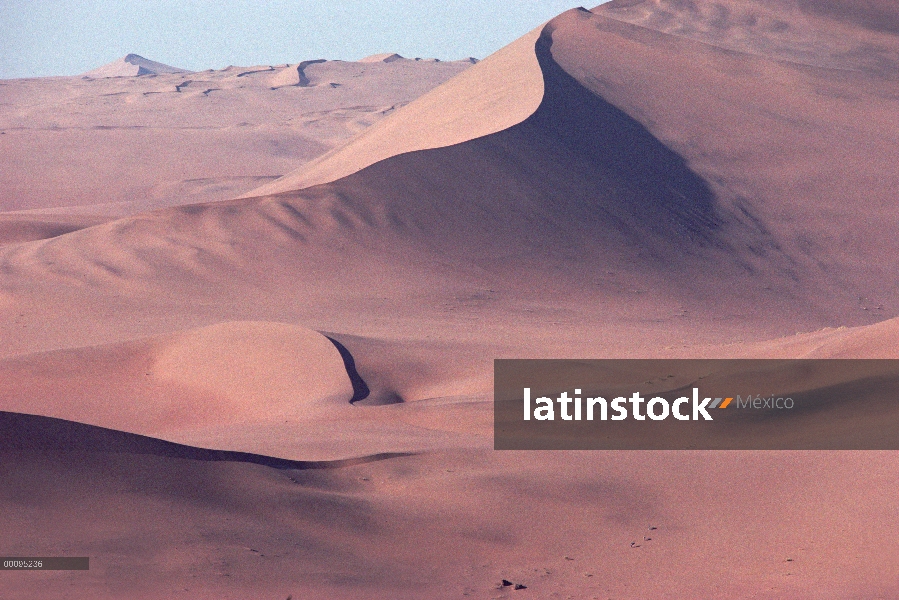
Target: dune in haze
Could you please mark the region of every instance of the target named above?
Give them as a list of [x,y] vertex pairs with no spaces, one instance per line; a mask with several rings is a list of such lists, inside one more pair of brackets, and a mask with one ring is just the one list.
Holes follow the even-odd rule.
[[371,63],[313,60],[288,65],[237,67],[193,73],[160,69],[152,76],[116,76],[91,78],[61,77],[0,81],[4,101],[0,109],[0,211],[39,211],[45,215],[75,214],[119,217],[167,206],[232,198],[271,181],[322,154],[471,65],[470,61]]
[[396,53],[383,53],[371,55],[363,58],[358,62],[368,63],[377,62],[384,62],[386,63],[404,59],[405,58]]
[[[886,3],[656,0],[569,10],[474,66],[407,60],[350,63],[327,61],[171,75],[167,103],[224,103],[206,122],[226,154],[240,127],[270,132],[252,170],[171,178],[161,195],[182,198],[153,210],[72,225],[39,211],[0,229],[0,390],[1,505],[11,553],[91,555],[88,574],[11,574],[8,591],[92,598],[249,597],[455,598],[460,597],[895,597],[899,543],[893,533],[896,457],[887,452],[509,452],[492,450],[494,358],[733,357],[896,358],[899,289],[893,255],[899,239],[897,121],[895,8]],[[295,118],[293,100],[265,118],[248,99],[269,94],[304,94],[322,110],[302,109],[304,127],[323,127],[322,147],[302,153],[271,123]],[[384,99],[423,63],[456,74],[403,106]],[[339,93],[380,106],[383,114],[350,137],[344,127],[358,112],[326,104]],[[858,417],[858,429],[899,416],[891,407]],[[812,418],[796,421],[796,437],[815,435],[822,423]],[[82,131],[74,141],[103,148],[102,131]],[[209,198],[221,183],[232,199],[187,203],[184,197]],[[249,119],[215,130],[223,113]]]
[[150,60],[135,54],[129,54],[122,58],[93,70],[86,72],[81,76],[88,78],[131,77],[147,75],[191,73],[189,71]]

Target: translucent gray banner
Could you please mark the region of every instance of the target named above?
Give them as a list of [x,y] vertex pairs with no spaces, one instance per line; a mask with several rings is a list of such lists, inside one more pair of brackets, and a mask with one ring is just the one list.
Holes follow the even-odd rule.
[[861,450],[899,450],[899,360],[616,359],[612,360],[495,360],[494,389],[494,446],[496,450],[527,449],[620,449]]

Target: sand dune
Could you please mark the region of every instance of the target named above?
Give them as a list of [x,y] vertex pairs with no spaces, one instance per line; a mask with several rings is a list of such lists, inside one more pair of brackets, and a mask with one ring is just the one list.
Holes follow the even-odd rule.
[[[326,152],[471,65],[468,61],[429,63],[409,61],[387,64],[370,64],[312,60],[292,65],[240,67],[194,73],[164,72],[152,77],[119,77],[92,79],[68,77],[0,81],[4,102],[0,108],[0,211],[41,210],[45,212],[121,216],[172,205],[234,198]],[[223,182],[217,189],[210,185],[201,190],[191,183],[199,180]]]
[[747,344],[716,346],[702,349],[694,348],[689,351],[708,357],[718,356],[740,358],[749,357],[770,358],[875,359],[894,359],[899,357],[899,320],[894,318],[867,326],[827,328],[821,330]]
[[[391,117],[310,167],[323,175],[332,168],[354,170],[382,153],[391,156],[330,184],[264,197],[161,211],[2,251],[8,287],[24,300],[32,294],[119,306],[120,296],[167,306],[196,325],[216,322],[216,311],[191,305],[172,291],[226,305],[239,319],[266,319],[272,314],[322,330],[379,337],[377,297],[401,304],[427,297],[413,312],[423,322],[450,323],[457,319],[441,306],[469,296],[495,311],[497,329],[516,319],[509,310],[546,310],[546,303],[584,317],[597,331],[641,319],[664,336],[672,324],[697,343],[716,337],[744,339],[748,330],[758,339],[824,327],[870,323],[895,315],[897,289],[881,259],[895,240],[890,177],[881,177],[896,151],[886,136],[889,103],[880,76],[834,74],[727,51],[576,9],[557,18],[537,37],[533,33]],[[429,150],[406,152],[404,129],[412,129],[426,111],[451,115],[444,102],[455,88],[476,97],[493,75],[509,64],[536,65],[541,81],[538,106],[532,110],[533,80],[520,76],[502,93],[525,119],[496,133]],[[863,77],[870,95],[868,121],[857,121],[844,95],[859,83],[851,77]],[[465,114],[474,129],[501,124],[474,103]],[[785,84],[795,79],[830,87],[832,93],[808,96]],[[617,352],[637,352],[646,337],[622,334]],[[90,326],[97,337],[76,342],[81,346],[109,341],[110,324]],[[249,307],[262,289],[272,291],[260,311]],[[712,87],[734,93],[730,101],[706,96]],[[139,333],[150,336],[168,327],[149,321]],[[860,200],[863,189],[866,211],[852,210],[846,198]],[[22,352],[42,342],[18,335]],[[834,115],[847,115],[839,130],[834,129]],[[725,123],[745,123],[745,129],[726,130]],[[326,298],[330,308],[326,317],[319,307]],[[433,137],[437,127],[418,129]],[[289,299],[275,292],[292,289]],[[480,314],[470,304],[464,314]]]
[[[888,58],[899,49],[890,28],[891,5],[832,3],[656,1],[570,10],[468,70],[403,107],[384,101],[392,88],[351,84],[367,74],[396,83],[423,61],[264,66],[154,78],[172,103],[223,101],[228,109],[203,116],[212,127],[225,115],[256,114],[260,131],[269,126],[247,97],[225,93],[246,86],[273,94],[305,93],[323,105],[301,117],[330,141],[305,156],[275,127],[259,163],[280,168],[176,177],[165,183],[146,175],[162,196],[214,197],[217,184],[243,198],[162,208],[65,232],[52,226],[16,229],[0,252],[0,404],[1,500],[12,553],[90,553],[94,570],[85,578],[9,579],[13,594],[77,589],[81,597],[258,596],[395,598],[506,597],[896,597],[895,459],[890,453],[498,452],[492,450],[492,359],[507,357],[897,357],[899,285],[895,278],[897,102]],[[385,117],[342,145],[357,109],[328,109],[326,94],[347,92],[343,98],[376,98]],[[104,130],[79,133],[80,144],[103,148],[109,140]],[[813,435],[823,423],[810,418],[796,423],[796,436]],[[164,103],[133,115],[165,121]],[[230,133],[216,142],[243,161]],[[858,420],[897,418],[891,406]],[[30,83],[15,92],[23,103],[36,88]],[[305,166],[274,180],[291,161]],[[145,85],[112,78],[102,85]]]
[[[177,442],[205,446],[201,431],[239,426],[252,427],[260,422],[283,423],[289,420],[295,425],[340,404],[348,404],[354,392],[338,351],[326,337],[299,327],[274,323],[226,323],[144,341],[116,345],[51,352],[9,360],[0,365],[3,410],[59,418]],[[245,440],[218,449],[273,455],[280,453],[267,439],[249,446]]]
[[[449,146],[505,129],[520,122],[532,114],[539,104],[543,91],[541,74],[532,49],[541,29],[537,29],[479,63],[464,76],[455,78],[406,107],[402,116],[387,119],[377,127],[354,139],[345,147],[340,148],[274,182],[250,192],[245,196],[256,196],[298,189],[336,180],[382,160],[406,152]],[[425,129],[418,124],[425,122],[429,124]]]
[[[517,597],[542,593],[579,597],[705,597],[742,598],[755,594],[771,598],[895,596],[897,542],[892,530],[895,462],[887,453],[797,453],[617,452],[598,460],[596,453],[505,453],[470,451],[402,457],[334,469],[309,469],[310,463],[273,468],[247,460],[162,448],[115,433],[2,413],[0,417],[4,504],[15,506],[16,518],[3,523],[13,553],[66,551],[92,556],[89,574],[8,573],[3,588],[10,595],[59,594],[98,598],[160,598],[178,594],[239,599],[246,596],[393,598]],[[76,451],[71,444],[94,439],[103,445]],[[503,578],[528,587],[518,591],[500,587]],[[38,497],[40,504],[23,507],[23,499]]]
[[85,73],[81,76],[88,78],[130,77],[148,75],[191,73],[190,71],[156,62],[135,54],[129,54],[124,57],[113,62]]
[[[614,343],[602,355],[647,353],[646,341],[676,328],[690,345],[743,338],[750,331],[757,341],[797,330],[875,322],[895,313],[896,287],[879,258],[896,239],[889,178],[873,181],[896,150],[871,128],[886,125],[888,102],[880,75],[855,75],[870,84],[870,121],[860,124],[848,113],[838,136],[843,140],[868,136],[870,142],[829,151],[794,150],[788,170],[781,163],[787,141],[806,147],[835,144],[834,116],[846,100],[836,91],[858,84],[822,71],[730,51],[638,27],[583,10],[572,10],[392,116],[306,170],[330,179],[342,168],[355,173],[309,189],[287,178],[271,185],[301,187],[278,195],[175,208],[103,224],[48,240],[9,246],[0,252],[12,312],[40,296],[47,312],[6,322],[6,332],[18,331],[8,353],[115,342],[228,320],[285,320],[360,338],[414,340],[424,330],[478,346],[483,357],[498,349],[492,337],[529,312],[542,319],[536,331],[559,324],[544,316],[556,312],[580,315],[588,324],[570,318],[545,352],[561,347],[597,352],[589,332],[612,331]],[[518,65],[516,77],[497,89],[507,104],[482,102],[447,111],[449,98],[478,96],[503,68]],[[73,301],[93,308],[73,317],[82,323],[67,340],[41,336]],[[102,305],[129,314],[145,302],[179,318],[124,319],[127,329],[100,318]],[[506,351],[533,353],[526,322],[514,326]],[[831,93],[809,97],[781,83],[797,79],[831,88]],[[444,125],[425,128],[419,140],[403,135],[428,115],[445,114]],[[407,323],[380,324],[384,302],[403,308]],[[744,123],[778,135],[741,130],[711,134],[724,123]],[[863,189],[867,211],[852,210],[845,194]],[[705,97],[712,86],[740,96],[740,102]],[[472,321],[488,313],[494,321],[487,330],[472,329]],[[458,144],[439,133],[444,126],[455,135],[477,136]],[[505,105],[506,128],[479,136],[504,123],[493,118]],[[483,382],[490,364],[465,377]],[[802,107],[804,121],[785,118]],[[669,98],[660,93],[666,86],[680,93]],[[420,143],[440,146],[409,152]],[[39,317],[44,327],[23,326]],[[470,125],[454,127],[458,116]]]
[[289,65],[281,70],[269,80],[269,84],[275,89],[288,86],[299,86],[304,87],[309,85],[310,81],[305,72],[306,67],[315,64],[327,62],[325,59],[316,59],[314,60],[304,61],[298,64],[294,69]]
[[[0,405],[5,411],[69,421],[196,447],[297,461],[313,458],[340,460],[350,447],[354,456],[374,455],[400,448],[404,451],[443,448],[450,440],[438,430],[455,431],[459,428],[430,419],[414,409],[398,408],[392,412],[373,412],[352,405],[371,407],[423,398],[410,384],[437,386],[439,379],[422,375],[420,358],[417,372],[404,375],[402,370],[414,366],[414,351],[393,352],[389,344],[378,344],[379,361],[361,340],[350,343],[361,354],[350,354],[344,345],[314,331],[297,326],[271,322],[228,322],[143,340],[30,354],[0,361]],[[450,385],[459,399],[469,390],[456,376]],[[361,377],[354,365],[355,355],[366,362]],[[467,412],[464,406],[447,408],[450,415]],[[491,383],[475,388],[479,393]],[[479,411],[488,405],[481,400]]]
[[361,59],[359,62],[367,63],[378,62],[392,62],[398,60],[404,60],[404,57],[396,53],[383,53],[371,55]]
[[[845,72],[841,75],[747,53],[738,54],[673,35],[658,35],[604,16],[609,10],[571,11],[551,22],[551,60],[560,74],[548,87],[543,109],[517,127],[419,155],[409,154],[422,146],[440,146],[444,140],[419,140],[404,131],[419,120],[418,110],[454,114],[442,94],[464,84],[483,89],[473,78],[496,61],[495,56],[346,145],[252,194],[281,192],[335,179],[368,164],[370,168],[335,183],[343,196],[371,195],[390,214],[437,212],[444,231],[466,231],[466,236],[506,247],[532,235],[548,236],[546,246],[558,245],[551,233],[597,226],[607,261],[627,242],[613,236],[633,237],[648,255],[697,254],[710,255],[709,246],[723,249],[708,260],[732,273],[722,278],[696,278],[724,286],[729,303],[739,304],[741,295],[760,307],[767,295],[776,308],[786,303],[844,324],[865,323],[894,313],[898,291],[887,271],[876,266],[895,241],[893,190],[897,184],[889,166],[899,159],[885,132],[895,129],[889,79],[880,73]],[[535,230],[515,222],[514,207],[525,214],[546,212]],[[470,122],[497,123],[490,113],[466,103]],[[642,129],[646,146],[628,156],[629,135]],[[578,131],[586,141],[578,148],[552,148],[554,136],[576,143]],[[865,211],[845,210],[847,196],[859,198],[862,189],[866,204]],[[566,207],[545,200],[547,193],[574,200]],[[858,298],[885,312],[865,315]],[[486,231],[492,214],[503,220],[497,231]],[[852,115],[865,93],[865,119]],[[589,244],[572,240],[570,245],[589,255]],[[728,97],[708,96],[707,89],[727,90]],[[434,244],[450,236],[428,234]],[[435,219],[417,215],[417,222],[437,223]],[[488,220],[464,213],[478,209]],[[553,180],[550,192],[536,184]],[[654,203],[636,199],[656,193]],[[444,226],[444,217],[458,221],[453,227]],[[519,189],[531,177],[531,192]],[[660,208],[662,216],[639,213]],[[542,77],[553,77],[550,67],[544,67]],[[474,209],[479,198],[491,205]],[[552,88],[567,104],[553,100]],[[596,168],[601,160],[611,175]],[[521,101],[522,114],[532,109]],[[539,199],[536,207],[527,198]]]

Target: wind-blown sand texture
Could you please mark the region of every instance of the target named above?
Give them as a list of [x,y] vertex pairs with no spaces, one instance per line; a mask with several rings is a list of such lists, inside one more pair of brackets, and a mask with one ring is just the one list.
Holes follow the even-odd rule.
[[[454,598],[549,597],[600,598],[870,598],[899,596],[899,538],[895,537],[897,456],[884,452],[497,452],[492,450],[492,359],[507,357],[894,357],[899,346],[899,281],[896,276],[899,104],[895,63],[899,14],[890,2],[656,1],[570,10],[334,148],[253,192],[224,201],[169,206],[26,242],[14,225],[0,251],[0,481],[5,554],[92,556],[89,573],[3,573],[0,590],[11,597],[138,598]],[[299,66],[245,73],[301,92]],[[316,62],[303,68],[311,83],[324,81],[315,69],[363,67]],[[150,144],[146,164],[165,160],[169,148]],[[366,63],[383,69],[418,61]],[[88,131],[82,149],[100,150]]]

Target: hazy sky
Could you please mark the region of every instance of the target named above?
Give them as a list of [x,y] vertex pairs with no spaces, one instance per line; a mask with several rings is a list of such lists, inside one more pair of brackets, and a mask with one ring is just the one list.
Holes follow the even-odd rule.
[[[283,0],[102,0],[91,2],[76,0],[0,0],[0,78],[79,74],[133,52],[155,61],[193,70],[239,65],[274,64],[317,58],[353,60],[379,52],[396,52],[409,57],[434,57],[450,60],[473,56],[482,58],[564,10],[578,6],[570,0],[329,0],[325,1]],[[586,7],[590,8],[601,2],[596,0]]]

